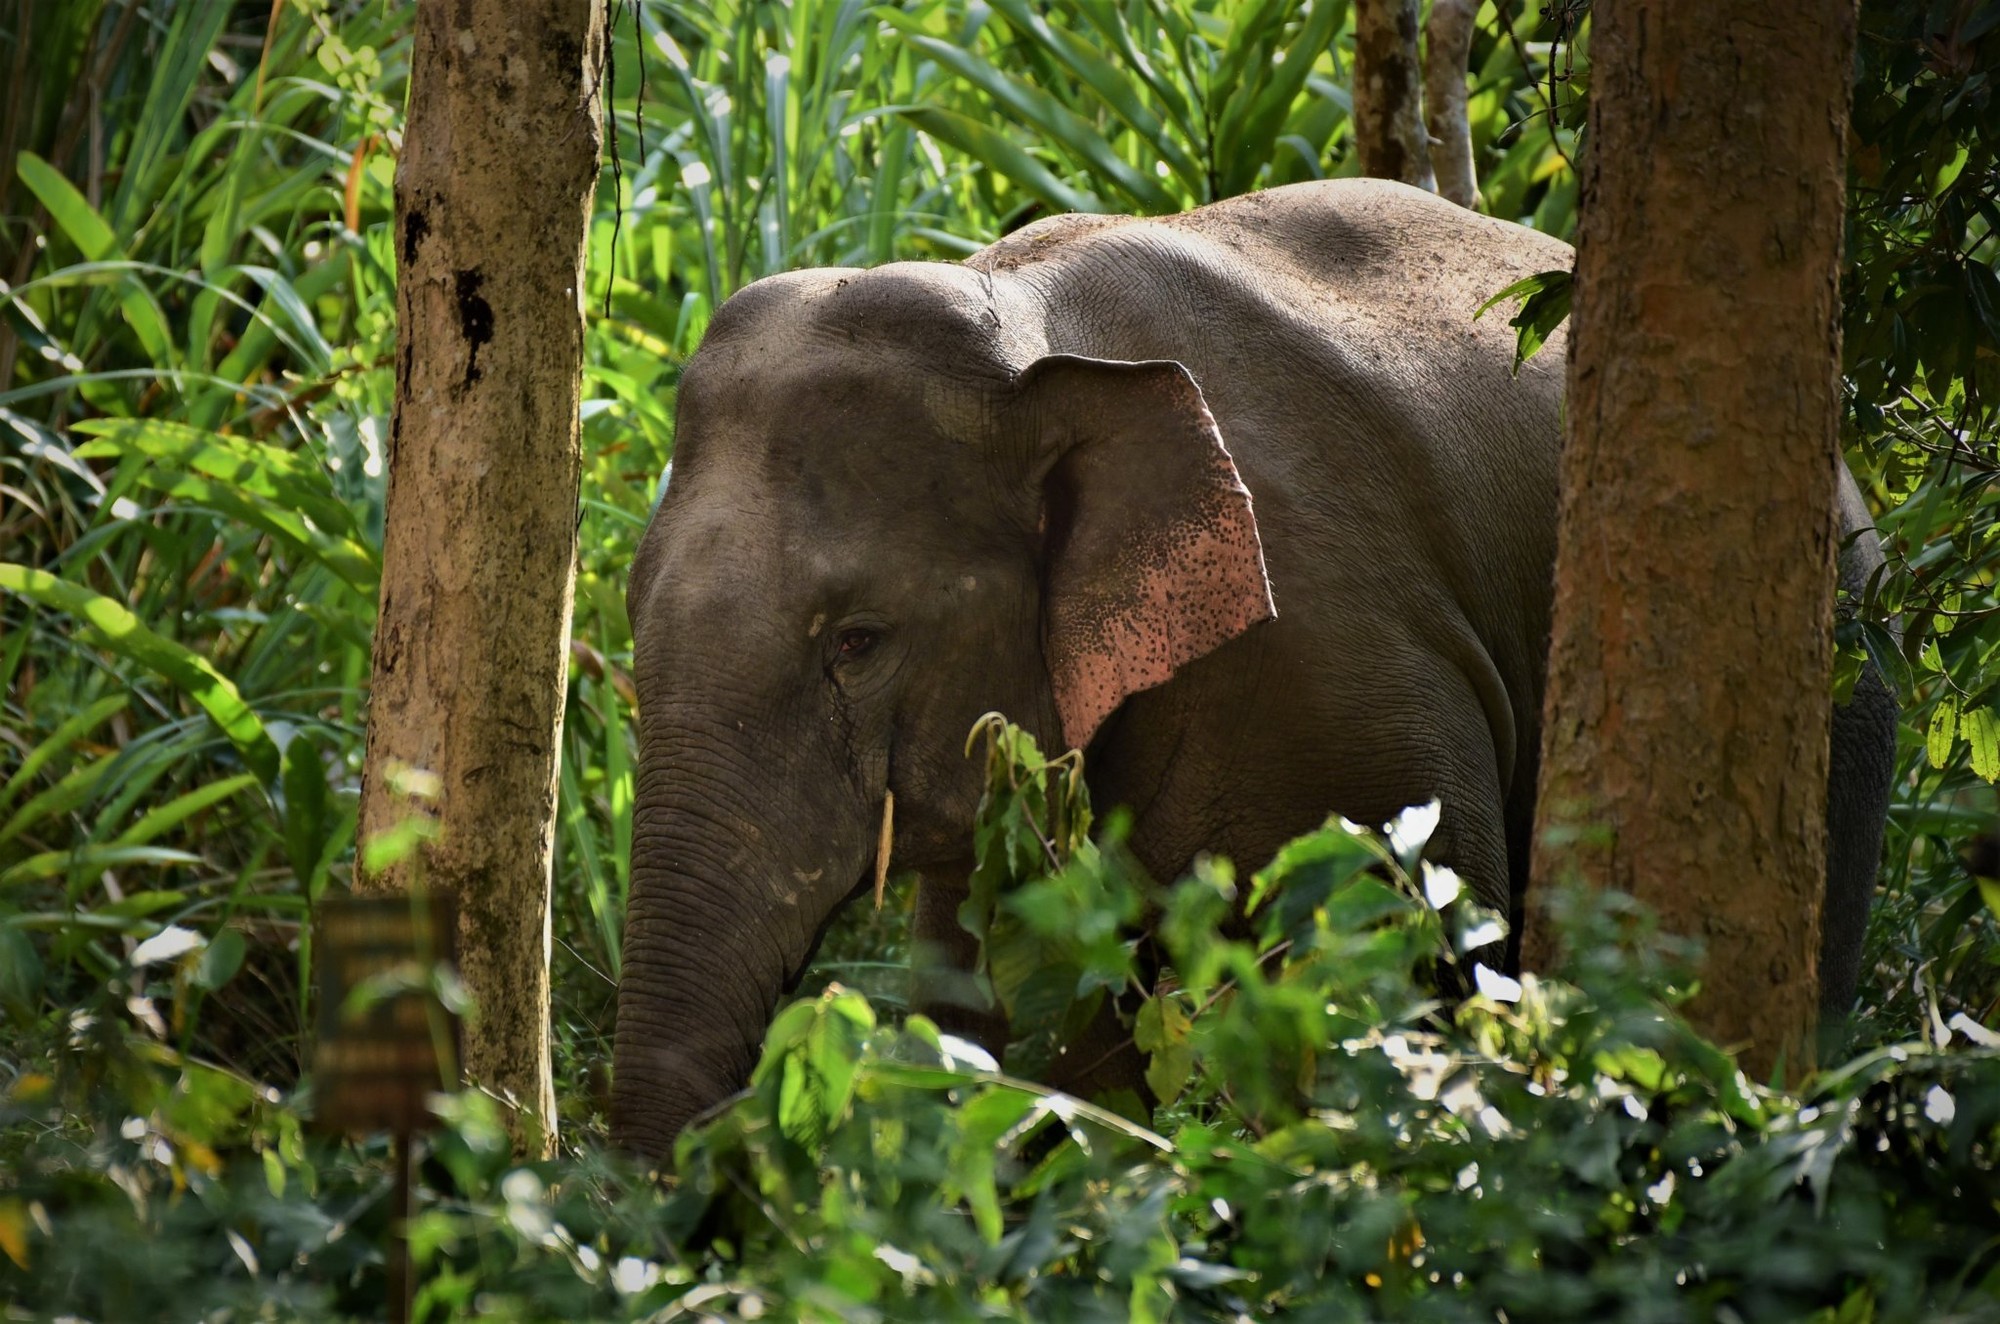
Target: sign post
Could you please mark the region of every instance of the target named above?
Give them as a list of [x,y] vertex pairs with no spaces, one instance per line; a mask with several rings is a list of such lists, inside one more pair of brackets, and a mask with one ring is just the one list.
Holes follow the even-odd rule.
[[441,996],[441,985],[454,977],[456,916],[449,896],[416,894],[376,897],[328,896],[318,906],[315,958],[318,1007],[314,1074],[315,1124],[322,1129],[347,1134],[389,1132],[395,1169],[391,1242],[388,1250],[389,1318],[395,1324],[408,1321],[414,1288],[409,1265],[407,1227],[411,1210],[413,1138],[435,1124],[429,1101],[434,1092],[455,1090],[459,1083],[458,1021]]

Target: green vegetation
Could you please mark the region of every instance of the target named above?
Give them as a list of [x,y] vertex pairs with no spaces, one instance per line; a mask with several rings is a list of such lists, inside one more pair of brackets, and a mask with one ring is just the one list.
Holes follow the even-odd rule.
[[[803,1000],[775,1024],[750,1099],[684,1148],[681,1184],[662,1192],[598,1151],[634,799],[623,575],[672,448],[673,385],[716,305],[748,281],[799,265],[954,257],[1053,209],[1169,211],[1246,189],[1345,171],[1347,12],[1340,0],[647,1],[617,12],[614,141],[591,234],[582,547],[558,824],[556,1034],[566,1158],[519,1169],[478,1096],[456,1098],[420,1172],[430,1201],[415,1236],[427,1316],[642,1318],[667,1309],[774,1317],[1215,1318],[1310,1310],[1314,1317],[1888,1319],[2000,1316],[2000,1068],[1985,1043],[2000,1003],[2000,886],[1983,891],[1958,852],[1993,823],[2000,752],[1995,409],[1999,404],[2000,4],[1863,5],[1846,293],[1850,458],[1888,534],[1891,567],[1843,633],[1842,683],[1872,654],[1904,695],[1903,758],[1852,1061],[1788,1095],[1756,1088],[1671,1013],[1687,980],[1625,911],[1578,906],[1572,969],[1439,1013],[1433,986],[1475,916],[1462,900],[1434,907],[1408,852],[1333,825],[1249,877],[1250,929],[1220,931],[1237,876],[1221,861],[1158,891],[1121,860],[1115,812],[1093,846],[1085,807],[1014,734],[997,732],[981,880],[990,972],[1024,1032],[1006,1066],[1030,1072],[1090,1000],[1137,978],[1116,921],[1157,904],[1174,985],[1150,988],[1138,1029],[1164,1107],[1144,1119],[1055,1100],[904,1015],[901,913],[858,913],[830,938]],[[350,877],[394,345],[391,186],[406,76],[408,7],[383,0],[26,0],[0,21],[0,140],[17,150],[0,183],[0,1179],[0,1296],[30,1314],[112,1319],[380,1314],[389,1174],[385,1149],[310,1136],[297,1089],[311,985],[310,903]],[[1587,31],[1511,3],[1482,11],[1471,109],[1486,211],[1563,234],[1573,226]]]

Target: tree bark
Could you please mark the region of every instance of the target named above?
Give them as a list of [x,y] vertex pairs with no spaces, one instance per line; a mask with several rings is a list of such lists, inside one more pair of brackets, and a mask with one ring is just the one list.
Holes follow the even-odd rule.
[[[1594,9],[1592,122],[1577,259],[1554,614],[1532,879],[1539,894],[1575,878],[1639,896],[1672,932],[1701,938],[1707,953],[1693,1019],[1716,1040],[1744,1048],[1751,1073],[1808,1062],[1815,1009],[1828,744],[1840,348],[1838,286],[1854,0],[1809,0],[1767,20],[1731,0],[1600,0]],[[1532,905],[1525,961],[1548,964],[1556,939]]]
[[1440,195],[1464,208],[1475,209],[1479,199],[1468,113],[1467,75],[1478,0],[1433,0],[1425,26],[1425,47],[1423,104],[1430,156]]
[[[429,813],[439,833],[413,856],[358,880],[363,891],[398,891],[417,881],[456,893],[460,917],[460,971],[478,1013],[464,1031],[464,1063],[469,1079],[511,1102],[516,1142],[529,1151],[553,1152],[555,1118],[549,1044],[550,873],[577,525],[584,240],[599,163],[599,73],[604,57],[604,7],[595,0],[419,0],[405,141],[397,174],[398,362],[381,588],[360,825],[365,842],[410,812]],[[414,804],[392,790],[399,767],[436,776],[429,804]]]
[[1363,174],[1435,189],[1421,106],[1421,75],[1418,54],[1418,0],[1355,0],[1355,57],[1353,75],[1353,133]]

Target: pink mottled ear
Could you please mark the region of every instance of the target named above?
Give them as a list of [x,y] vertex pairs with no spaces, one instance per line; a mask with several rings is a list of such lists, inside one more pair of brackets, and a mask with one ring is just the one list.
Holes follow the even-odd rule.
[[1196,382],[1182,365],[1170,361],[1112,362],[1058,355],[1037,360],[1022,376],[1018,385],[1038,435],[1034,476],[1041,480],[1048,518],[1043,641],[1066,743],[1080,749],[1127,696],[1167,681],[1179,669],[1275,613],[1251,501]]

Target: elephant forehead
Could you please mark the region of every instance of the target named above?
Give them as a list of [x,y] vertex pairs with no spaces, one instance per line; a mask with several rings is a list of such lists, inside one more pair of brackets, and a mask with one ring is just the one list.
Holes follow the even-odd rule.
[[842,411],[891,408],[923,416],[955,433],[982,421],[998,389],[1047,348],[1031,298],[1015,283],[942,263],[900,263],[865,271],[838,269],[795,272],[755,282],[724,305],[682,378],[682,408],[696,413],[761,412],[790,424],[837,422]]
[[931,522],[982,524],[994,516],[996,395],[921,374],[793,373],[774,369],[768,378],[684,410],[677,444],[674,481],[663,512],[719,526],[702,532],[702,541],[737,523],[771,523],[822,541],[843,531],[875,526],[909,533]]
[[837,464],[848,458],[913,447],[923,451],[943,440],[972,441],[990,429],[1008,378],[971,357],[955,360],[896,345],[864,344],[800,334],[760,348],[758,352],[690,363],[681,388],[678,451],[732,452],[742,461],[822,454]]

